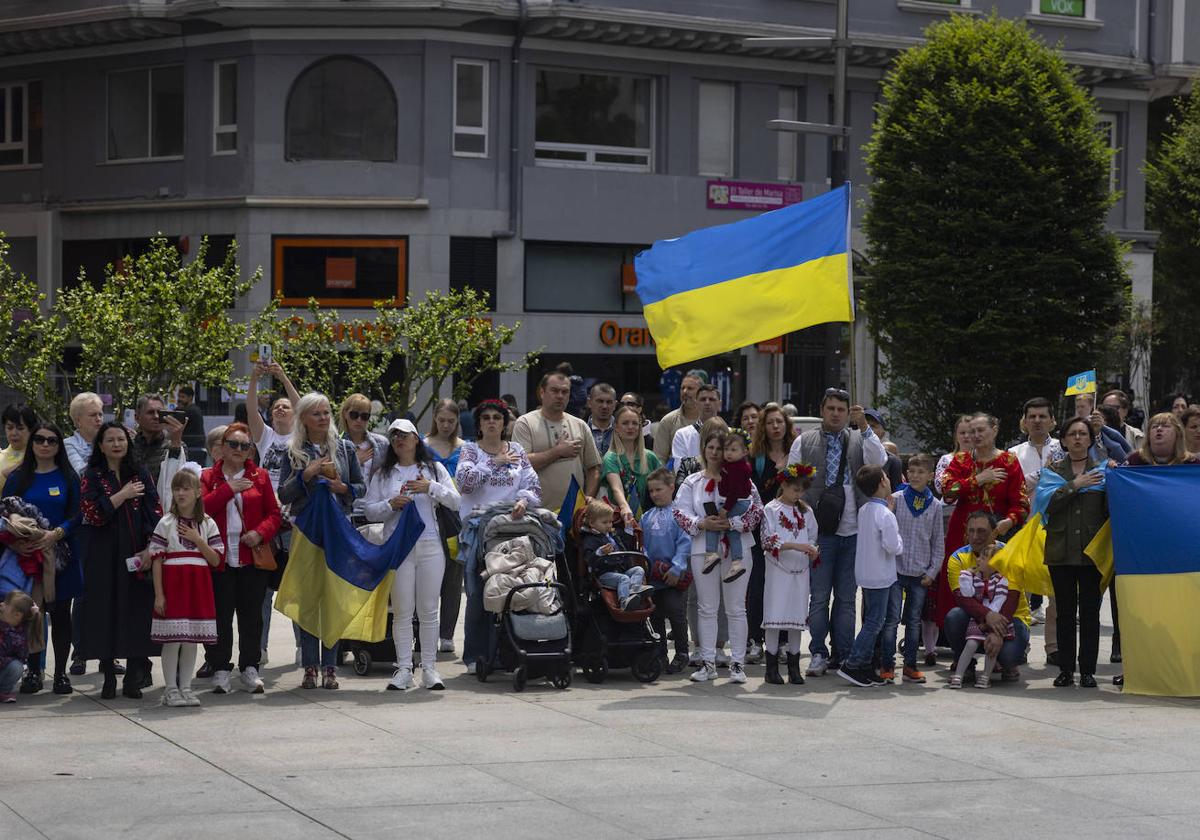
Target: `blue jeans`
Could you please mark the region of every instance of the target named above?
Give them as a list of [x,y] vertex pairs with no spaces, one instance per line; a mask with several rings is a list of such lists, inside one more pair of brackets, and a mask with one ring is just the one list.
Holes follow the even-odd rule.
[[[857,541],[857,534],[846,536],[819,536],[820,564],[810,572],[810,603],[808,621],[811,637],[809,647],[810,653],[829,657],[830,651],[826,644],[826,637],[831,635],[834,658],[848,656],[854,640],[856,583],[854,570]],[[830,600],[832,594],[833,600],[832,634],[830,634]]]
[[898,585],[894,583],[891,587],[878,589],[863,588],[865,611],[862,626],[847,657],[842,664],[846,669],[862,669],[870,666],[876,643],[884,627],[893,591],[898,591]]
[[464,639],[462,656],[464,663],[469,665],[477,662],[481,658],[490,657],[494,648],[493,640],[495,629],[493,616],[485,610],[483,603],[483,582],[474,574],[467,573],[463,575],[466,592],[466,605],[464,619]]
[[11,694],[15,693],[16,686],[22,677],[24,668],[24,663],[14,658],[5,666],[0,671],[0,694]]
[[902,622],[905,629],[904,667],[915,669],[921,638],[921,617],[927,593],[926,587],[921,586],[921,577],[901,574],[892,590],[887,616],[881,637],[882,665],[894,667],[894,656],[897,646],[897,628]]
[[[1015,638],[1004,642],[997,658],[998,664],[1005,669],[1018,667],[1024,655],[1029,639],[1030,631],[1023,621],[1014,618],[1012,622]],[[961,607],[955,607],[946,616],[943,628],[953,652],[956,663],[965,645],[965,637],[969,616]]]
[[326,648],[317,637],[300,628],[299,636],[301,651],[301,661],[303,667],[317,667],[319,662],[321,667],[334,667],[338,666],[339,648],[338,644],[331,648]]
[[606,572],[600,575],[598,579],[602,587],[615,590],[619,602],[623,601],[630,593],[632,588],[643,586],[645,570],[638,566],[634,566],[624,573],[620,572]]
[[[728,542],[730,560],[742,560],[742,554],[741,533],[731,530],[722,532],[718,531],[705,531],[706,553],[714,553],[718,551],[721,537],[725,537]],[[728,517],[743,515],[749,508],[749,499],[745,500],[738,500],[727,513]]]

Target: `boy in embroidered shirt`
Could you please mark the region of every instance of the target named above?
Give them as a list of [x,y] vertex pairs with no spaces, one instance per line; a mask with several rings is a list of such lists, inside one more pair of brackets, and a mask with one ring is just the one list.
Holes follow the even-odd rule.
[[661,657],[666,660],[667,651],[666,620],[670,621],[675,651],[674,657],[663,668],[669,674],[679,673],[688,663],[688,625],[686,611],[686,594],[691,582],[691,574],[688,569],[692,541],[674,519],[672,505],[674,490],[674,475],[669,469],[661,468],[647,476],[646,485],[653,506],[641,517],[640,526],[643,533],[644,551],[650,561],[651,567],[650,579],[656,591],[655,599],[656,607],[652,622],[661,639]]
[[891,495],[895,500],[894,509],[904,550],[897,559],[898,586],[893,592],[881,640],[882,658],[881,678],[890,683],[894,681],[894,663],[892,652],[896,650],[897,628],[901,623],[905,629],[903,664],[903,681],[915,683],[926,683],[925,675],[917,668],[917,658],[923,631],[922,615],[929,587],[936,581],[944,558],[944,526],[942,516],[943,503],[934,496],[929,486],[934,473],[934,461],[931,455],[922,453],[911,456],[908,463],[908,483]]
[[871,658],[884,626],[893,589],[898,587],[896,558],[904,550],[893,509],[896,500],[891,497],[891,486],[882,468],[875,465],[865,465],[856,472],[855,481],[858,490],[870,498],[858,513],[858,537],[855,564],[856,583],[863,591],[865,606],[863,625],[854,641],[851,651],[838,671],[838,676],[857,686],[881,685],[885,683],[870,667]]
[[608,558],[611,553],[623,550],[612,535],[614,511],[605,501],[594,499],[587,504],[579,549],[586,561],[589,569],[597,578],[601,586],[615,590],[620,608],[625,611],[633,611],[640,607],[643,596],[654,588],[644,584],[645,570],[639,566],[628,567],[624,557]]

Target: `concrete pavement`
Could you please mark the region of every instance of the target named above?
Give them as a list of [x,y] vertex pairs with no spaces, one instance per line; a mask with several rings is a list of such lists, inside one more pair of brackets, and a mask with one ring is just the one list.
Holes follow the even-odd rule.
[[201,694],[202,709],[163,708],[161,673],[143,701],[99,701],[99,675],[75,678],[76,693],[65,698],[45,692],[1,708],[0,839],[83,838],[378,838],[411,837],[566,838],[999,837],[1195,838],[1200,820],[1200,703],[1124,696],[1108,683],[1117,666],[1101,665],[1099,691],[1053,688],[1035,627],[1031,662],[1018,685],[948,690],[944,658],[928,684],[854,690],[832,674],[798,687],[765,685],[761,666],[750,666],[748,684],[690,684],[682,674],[645,686],[616,671],[602,687],[577,679],[565,692],[537,682],[518,695],[504,678],[481,685],[446,654],[440,664],[447,691],[386,692],[387,666],[362,679],[343,667],[340,691],[299,690],[289,622],[275,614],[265,696]]

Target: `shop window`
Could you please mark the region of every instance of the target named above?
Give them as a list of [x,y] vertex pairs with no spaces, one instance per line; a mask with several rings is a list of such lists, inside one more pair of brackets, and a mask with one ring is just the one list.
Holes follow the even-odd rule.
[[184,150],[184,112],[183,69],[181,65],[168,66],[113,72],[108,75],[108,133],[107,156],[109,161],[132,161],[182,157]]
[[40,81],[0,83],[0,167],[37,165],[42,162],[42,134],[43,130],[42,85]]
[[650,77],[593,73],[539,68],[537,72],[535,157],[540,165],[604,168],[632,171],[653,171],[653,86]]
[[716,82],[700,82],[698,90],[698,174],[704,176],[727,177],[734,174],[734,144],[736,87],[732,83]]
[[214,65],[213,128],[214,135],[213,154],[236,154],[238,135],[237,100],[237,62],[219,62]]
[[497,241],[489,237],[450,237],[450,272],[449,285],[451,290],[462,290],[470,288],[487,295],[490,308],[495,312],[497,296]]
[[324,305],[370,308],[375,300],[404,299],[406,295],[407,243],[406,238],[289,237],[277,236],[273,238],[273,291],[282,297],[284,306],[306,306],[310,297],[316,298]]
[[454,63],[454,115],[453,152],[456,156],[469,157],[488,157],[488,72],[489,66],[486,62],[457,60]]
[[358,58],[338,57],[323,60],[309,67],[298,77],[288,97],[286,120],[286,156],[288,160],[358,160],[384,162],[395,161],[397,156],[397,103],[391,84],[375,66]]
[[623,279],[635,256],[644,246],[601,245],[566,243],[529,242],[525,250],[525,310],[530,311],[588,312],[606,313],[641,312],[641,303],[636,294],[626,294],[623,290]]

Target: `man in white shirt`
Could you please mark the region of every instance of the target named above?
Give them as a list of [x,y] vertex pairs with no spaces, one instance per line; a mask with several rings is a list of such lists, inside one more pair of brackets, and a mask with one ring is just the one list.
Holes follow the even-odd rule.
[[[1055,424],[1052,403],[1044,397],[1035,397],[1024,403],[1022,424],[1029,440],[1008,449],[1018,458],[1025,478],[1026,493],[1032,498],[1037,486],[1042,470],[1049,464],[1065,457],[1065,453],[1058,441],[1049,435]],[[1054,599],[1050,596],[1048,606],[1043,610],[1040,595],[1030,595],[1031,614],[1033,623],[1050,622],[1046,625],[1044,644],[1048,656],[1057,652],[1056,631],[1054,624],[1056,613]]]
[[716,385],[706,384],[697,388],[696,399],[699,410],[698,418],[692,423],[677,430],[672,441],[671,456],[668,466],[673,469],[686,457],[698,457],[700,453],[700,429],[704,422],[718,414],[720,409],[720,395]]
[[589,428],[581,419],[566,413],[571,384],[567,376],[557,371],[544,375],[536,391],[541,407],[519,417],[513,424],[511,439],[525,450],[541,484],[543,505],[554,510],[561,506],[573,475],[586,496],[595,496],[599,483],[601,459]]

